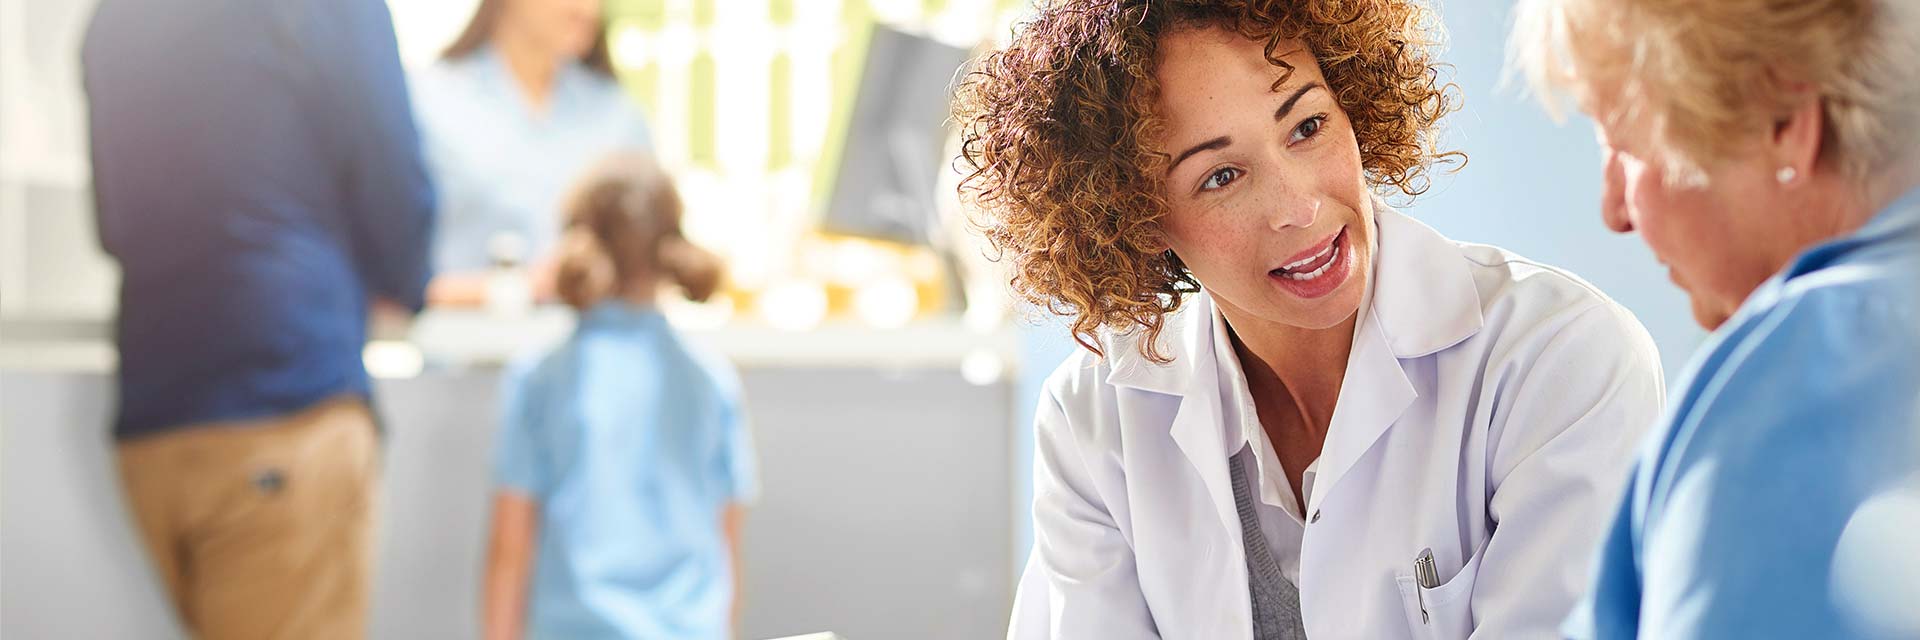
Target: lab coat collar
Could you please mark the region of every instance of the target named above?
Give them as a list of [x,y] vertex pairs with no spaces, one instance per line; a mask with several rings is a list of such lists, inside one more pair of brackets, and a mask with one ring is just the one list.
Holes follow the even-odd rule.
[[[1480,299],[1466,260],[1457,246],[1432,229],[1376,201],[1375,267],[1356,327],[1345,380],[1304,514],[1314,514],[1323,497],[1418,396],[1400,361],[1426,356],[1462,342],[1483,327]],[[1228,485],[1227,460],[1242,444],[1227,436],[1240,430],[1223,424],[1218,384],[1245,384],[1221,379],[1216,366],[1215,306],[1207,292],[1195,293],[1184,307],[1170,316],[1160,339],[1163,353],[1174,356],[1172,363],[1154,363],[1140,353],[1141,331],[1108,340],[1105,347],[1111,363],[1107,384],[1181,397],[1170,435],[1204,480],[1226,527],[1238,528],[1238,516]]]
[[1139,349],[1145,333],[1140,331],[1109,337],[1102,344],[1110,369],[1105,382],[1113,387],[1136,389],[1179,398],[1179,404],[1170,429],[1171,438],[1200,475],[1223,526],[1235,531],[1239,521],[1228,474],[1228,449],[1218,394],[1219,381],[1212,349],[1214,303],[1205,291],[1194,294],[1182,307],[1166,317],[1163,331],[1159,337],[1160,353],[1174,357],[1171,362],[1159,363],[1149,360]]
[[1209,294],[1203,291],[1191,296],[1183,306],[1166,317],[1163,330],[1158,339],[1159,353],[1174,357],[1170,363],[1153,362],[1142,354],[1140,345],[1145,339],[1144,331],[1136,331],[1106,340],[1103,348],[1111,366],[1106,381],[1109,385],[1146,390],[1169,395],[1182,396],[1192,389],[1195,378],[1204,368],[1213,366],[1211,317],[1214,313],[1214,305]]
[[1395,357],[1405,359],[1422,357],[1449,348],[1476,334],[1484,324],[1481,301],[1466,257],[1459,246],[1425,224],[1376,201],[1377,244],[1375,277],[1370,293],[1371,311]]

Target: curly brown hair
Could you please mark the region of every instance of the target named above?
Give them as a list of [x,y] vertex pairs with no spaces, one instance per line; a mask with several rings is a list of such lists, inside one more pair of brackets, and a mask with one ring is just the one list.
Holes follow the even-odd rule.
[[1171,361],[1156,345],[1165,320],[1199,284],[1160,239],[1158,222],[1168,209],[1162,191],[1169,155],[1154,146],[1163,128],[1153,109],[1159,88],[1154,73],[1159,37],[1178,28],[1223,28],[1266,43],[1266,59],[1284,70],[1276,90],[1294,70],[1276,51],[1286,40],[1299,39],[1313,52],[1339,104],[1352,122],[1366,179],[1377,191],[1398,190],[1411,198],[1427,191],[1429,171],[1438,160],[1465,160],[1461,153],[1436,151],[1439,120],[1457,107],[1458,87],[1441,79],[1435,52],[1440,33],[1427,6],[1411,0],[1059,0],[1043,3],[1036,16],[1019,27],[1010,45],[977,58],[957,90],[955,112],[968,169],[959,191],[978,214],[975,222],[1000,258],[1013,255],[1012,286],[1018,296],[1054,314],[1070,317],[1075,341],[1099,355],[1098,330],[1145,329],[1141,352],[1156,363]]

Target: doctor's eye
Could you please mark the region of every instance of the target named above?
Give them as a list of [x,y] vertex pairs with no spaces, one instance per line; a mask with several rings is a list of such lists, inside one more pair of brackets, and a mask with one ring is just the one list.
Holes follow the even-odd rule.
[[1243,170],[1231,167],[1224,167],[1210,174],[1201,187],[1201,191],[1213,191],[1224,187],[1238,179]]
[[1289,142],[1298,142],[1310,139],[1318,135],[1323,128],[1327,119],[1326,115],[1322,114],[1308,118],[1295,127]]

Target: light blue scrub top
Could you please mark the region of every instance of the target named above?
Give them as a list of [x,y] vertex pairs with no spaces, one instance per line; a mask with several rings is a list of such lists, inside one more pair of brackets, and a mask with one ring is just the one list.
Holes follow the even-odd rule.
[[616,82],[577,63],[564,66],[557,74],[545,113],[534,112],[497,52],[487,45],[459,59],[439,61],[410,78],[415,109],[427,161],[440,195],[440,217],[432,255],[437,272],[480,270],[490,265],[489,240],[498,232],[515,232],[527,243],[523,260],[535,260],[550,254],[562,223],[560,208],[566,193],[589,165],[614,150],[649,147],[649,135],[642,115]]
[[1809,250],[1755,292],[1695,357],[1664,422],[1650,434],[1602,551],[1591,599],[1571,617],[1564,630],[1573,638],[1820,638],[1905,637],[1872,609],[1894,603],[1909,616],[1920,599],[1920,575],[1874,575],[1920,550],[1920,533],[1873,530],[1877,508],[1861,506],[1914,492],[1920,479],[1920,190],[1915,190],[1851,235]]
[[495,453],[495,478],[500,487],[539,501],[540,529],[529,600],[528,631],[535,638],[591,638],[712,639],[728,637],[733,589],[729,549],[720,528],[723,508],[732,502],[751,502],[757,493],[755,456],[742,410],[739,383],[731,367],[686,346],[656,310],[610,301],[584,313],[575,334],[547,355],[518,363],[506,376],[504,416]]

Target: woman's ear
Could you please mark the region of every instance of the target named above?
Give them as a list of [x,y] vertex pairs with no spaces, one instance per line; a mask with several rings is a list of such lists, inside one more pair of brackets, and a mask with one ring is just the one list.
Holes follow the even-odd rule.
[[1823,141],[1825,114],[1821,97],[1809,86],[1794,87],[1793,94],[1796,98],[1790,110],[1776,118],[1769,144],[1769,157],[1774,163],[1779,183],[1784,185],[1793,183],[1796,177],[1811,175],[1820,154]]

